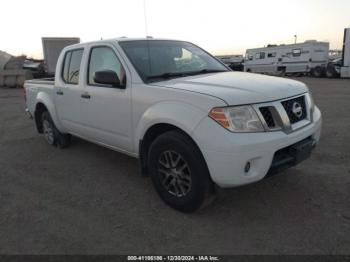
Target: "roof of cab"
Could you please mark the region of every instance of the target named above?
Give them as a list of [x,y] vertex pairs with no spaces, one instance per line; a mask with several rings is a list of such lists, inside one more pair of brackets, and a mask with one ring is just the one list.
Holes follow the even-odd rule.
[[64,49],[69,49],[74,48],[83,47],[90,44],[99,44],[115,42],[132,41],[139,41],[146,40],[153,41],[157,40],[174,41],[182,41],[180,40],[171,39],[153,38],[149,37],[145,38],[134,38],[121,37],[117,38],[107,39],[93,41],[75,44],[73,45],[68,46]]

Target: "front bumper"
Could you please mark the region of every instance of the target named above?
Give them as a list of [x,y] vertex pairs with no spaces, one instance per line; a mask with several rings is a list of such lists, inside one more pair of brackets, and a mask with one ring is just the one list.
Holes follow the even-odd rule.
[[[206,161],[212,180],[221,187],[232,187],[252,183],[260,180],[267,176],[280,171],[286,167],[294,166],[297,162],[291,159],[286,165],[274,168],[276,158],[274,158],[278,152],[308,138],[312,139],[314,147],[318,142],[320,137],[322,120],[321,113],[316,106],[313,115],[313,121],[308,125],[291,133],[287,134],[281,131],[254,133],[232,133],[223,128],[211,119],[207,117],[197,126],[192,135],[200,148]],[[245,169],[248,162],[250,166],[249,171]]]
[[276,174],[288,168],[296,165],[301,162],[310,157],[311,153],[316,146],[316,142],[314,138],[310,136],[301,141],[297,142],[297,143],[287,147],[281,149],[275,152],[270,168],[265,178]]

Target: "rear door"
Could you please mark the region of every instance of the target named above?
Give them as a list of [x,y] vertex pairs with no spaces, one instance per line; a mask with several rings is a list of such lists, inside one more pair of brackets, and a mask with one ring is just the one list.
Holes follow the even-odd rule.
[[[84,115],[84,125],[85,131],[89,133],[89,137],[95,141],[115,148],[124,151],[132,152],[132,133],[131,102],[131,76],[125,65],[123,65],[114,46],[108,43],[96,46],[92,45],[89,49],[88,54],[85,82],[85,87],[83,93],[83,99],[81,109]],[[114,87],[110,85],[95,83],[94,76],[97,71],[111,70],[116,72],[122,84],[122,87]]]
[[289,73],[306,72],[309,61],[309,51],[304,49],[306,48],[304,47],[296,47],[292,49],[286,54],[286,58],[284,59],[283,60],[287,70],[285,70]]
[[84,51],[83,47],[78,49],[70,50],[65,53],[64,60],[62,64],[61,73],[60,77],[56,77],[56,85],[54,94],[55,98],[56,109],[61,123],[65,130],[69,132],[75,133],[79,133],[81,126],[81,122],[82,118],[80,104],[81,99],[81,95],[83,88],[82,81],[80,80],[81,76],[81,64]]

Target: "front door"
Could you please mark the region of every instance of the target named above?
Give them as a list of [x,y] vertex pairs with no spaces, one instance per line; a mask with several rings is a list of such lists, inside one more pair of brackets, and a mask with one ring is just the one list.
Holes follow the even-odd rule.
[[[130,152],[132,151],[132,139],[131,96],[131,82],[128,78],[126,72],[115,51],[113,46],[105,45],[107,46],[92,46],[89,52],[86,81],[87,82],[83,92],[83,100],[81,104],[81,109],[84,115],[84,122],[86,130],[89,134],[89,137],[96,141],[118,149]],[[96,83],[94,79],[95,71],[111,70],[117,73],[122,86],[118,87]]]

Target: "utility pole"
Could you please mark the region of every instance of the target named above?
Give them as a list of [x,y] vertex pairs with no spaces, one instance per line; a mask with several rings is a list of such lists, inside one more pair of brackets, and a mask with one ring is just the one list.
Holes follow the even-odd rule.
[[297,35],[294,35],[295,41],[295,45],[297,42]]

